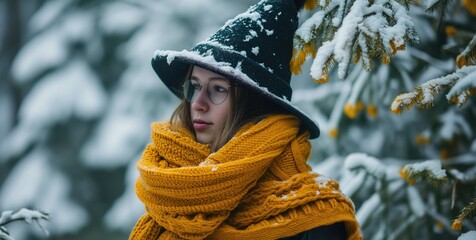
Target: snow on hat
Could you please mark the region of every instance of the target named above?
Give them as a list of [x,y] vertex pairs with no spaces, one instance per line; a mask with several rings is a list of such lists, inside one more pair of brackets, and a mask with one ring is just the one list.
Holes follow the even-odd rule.
[[263,0],[229,21],[214,34],[204,41],[199,43],[190,50],[174,51],[157,50],[154,54],[152,61],[153,68],[159,77],[170,90],[181,99],[183,96],[182,85],[190,65],[195,65],[224,76],[268,99],[300,118],[303,125],[310,133],[310,138],[317,138],[320,133],[317,123],[291,103],[292,90],[290,86],[291,74],[289,63],[292,55],[293,43],[293,36],[298,26],[298,10],[302,8],[304,1],[280,0]]

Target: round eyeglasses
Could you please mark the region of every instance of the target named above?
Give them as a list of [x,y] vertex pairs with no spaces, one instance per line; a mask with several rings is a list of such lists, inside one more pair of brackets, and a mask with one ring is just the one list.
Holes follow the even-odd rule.
[[[206,85],[207,93],[209,99],[213,104],[218,105],[224,102],[227,98],[229,94],[229,90],[231,87],[226,81],[222,80],[215,80],[211,79]],[[203,86],[196,80],[186,80],[183,85],[183,90],[184,96],[187,101],[191,103],[195,101],[199,95],[201,90]]]

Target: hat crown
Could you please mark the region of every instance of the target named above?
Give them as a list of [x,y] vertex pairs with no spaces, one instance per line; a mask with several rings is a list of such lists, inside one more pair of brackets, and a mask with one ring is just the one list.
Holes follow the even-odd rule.
[[[200,43],[193,49],[203,55],[209,55],[214,57],[221,54],[238,55],[236,59],[228,57],[229,61],[231,67],[240,68],[244,60],[253,65],[255,69],[241,69],[243,73],[247,75],[261,87],[265,88],[271,93],[288,100],[291,98],[292,91],[290,87],[291,74],[289,63],[292,56],[293,39],[293,35],[298,26],[297,11],[296,7],[293,1],[289,0],[263,0],[252,6],[245,12],[238,15],[234,18],[230,20],[214,34],[210,36],[207,40]],[[274,80],[258,78],[255,72],[258,68],[262,68],[258,71],[266,71],[273,76]]]

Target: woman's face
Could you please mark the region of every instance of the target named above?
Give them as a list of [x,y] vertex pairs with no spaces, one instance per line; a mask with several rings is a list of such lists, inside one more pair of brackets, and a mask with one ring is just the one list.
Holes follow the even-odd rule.
[[230,85],[230,81],[226,78],[220,75],[194,65],[191,75],[189,84],[191,89],[193,89],[194,94],[189,95],[191,99],[190,107],[191,117],[197,140],[199,142],[203,144],[209,144],[218,134],[223,128],[231,108]]

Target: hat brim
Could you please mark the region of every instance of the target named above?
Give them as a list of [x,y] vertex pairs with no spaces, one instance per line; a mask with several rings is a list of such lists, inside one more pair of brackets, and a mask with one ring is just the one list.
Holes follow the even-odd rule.
[[174,95],[182,99],[183,97],[181,86],[191,65],[197,66],[221,75],[231,80],[252,90],[298,117],[303,125],[310,132],[310,140],[319,137],[320,131],[318,124],[310,118],[307,114],[302,111],[289,100],[284,97],[280,98],[272,93],[265,87],[260,86],[247,75],[227,62],[221,62],[216,60],[211,56],[203,56],[196,52],[184,50],[180,51],[167,51],[157,50],[154,54],[151,63],[154,70],[158,76]]

